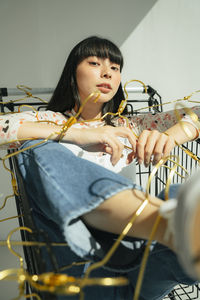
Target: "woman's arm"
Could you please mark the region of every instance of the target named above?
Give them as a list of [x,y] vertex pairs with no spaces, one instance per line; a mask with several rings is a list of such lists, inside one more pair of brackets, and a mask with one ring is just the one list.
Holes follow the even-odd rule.
[[[130,123],[138,136],[143,130],[157,130],[161,132],[164,132],[178,123],[178,120],[173,109],[169,111],[154,114],[150,113],[138,115],[130,117]],[[191,109],[200,119],[200,106],[196,106],[191,108]],[[184,109],[180,109],[178,110],[179,112],[180,118],[183,118],[183,121],[187,119],[188,117],[185,113]]]
[[181,123],[178,123],[173,126],[165,131],[167,134],[174,138],[175,142],[181,145],[182,144],[186,142],[191,141],[197,138],[198,138],[199,134],[197,128],[192,125],[191,123],[182,121],[183,126]]
[[[76,144],[84,148],[91,146],[95,148],[95,151],[103,151],[111,155],[111,161],[114,166],[117,163],[121,157],[124,146],[120,141],[118,137],[126,138],[128,139],[133,150],[128,156],[127,162],[131,162],[136,157],[140,163],[144,162],[145,165],[149,165],[152,155],[154,164],[158,162],[162,156],[168,156],[173,148],[175,147],[175,141],[180,144],[181,144],[189,140],[181,126],[177,124],[166,130],[167,135],[156,130],[151,131],[145,130],[139,135],[138,142],[132,131],[126,127],[120,127],[104,126],[96,128],[81,128],[77,123],[67,130],[62,140],[63,142]],[[16,135],[16,139],[25,140],[32,138],[35,139],[44,139],[49,138],[55,140],[59,140],[61,128],[61,126],[52,123],[34,122],[39,119],[42,120],[50,120],[62,125],[66,120],[62,114],[51,112],[44,112],[36,117],[33,113],[29,119],[25,114],[17,114],[8,127],[6,141],[12,141]],[[192,139],[196,138],[196,130],[192,124],[187,123],[188,126],[193,134]]]
[[[123,142],[122,144],[118,137],[127,138],[131,145],[132,149],[136,149],[136,139],[134,135],[130,129],[126,127],[121,127],[103,126],[95,128],[85,128],[79,124],[75,124],[69,127],[62,138],[62,142],[67,143],[71,143],[79,146],[89,151],[99,151],[111,154],[111,161],[114,166],[119,160],[121,158],[124,147]],[[48,137],[54,140],[59,140],[61,127],[53,124],[39,123],[29,122],[25,122],[19,127],[17,137],[24,140],[31,138],[40,139],[44,139]]]
[[[156,130],[144,130],[139,136],[136,149],[136,156],[140,164],[144,162],[144,165],[147,166],[149,165],[151,161],[155,164],[159,162],[162,157],[166,157],[170,155],[170,153],[177,144],[182,144],[188,141],[193,140],[197,137],[197,131],[195,127],[191,124],[187,122],[184,122],[184,127],[182,127],[180,123],[175,124],[175,125],[168,129],[164,132],[160,132]],[[186,128],[186,126],[190,133],[190,137],[188,136],[183,128]]]
[[58,140],[59,138],[59,133],[61,130],[61,126],[54,124],[40,122],[36,122],[26,121],[28,122],[24,122],[18,129],[17,134],[17,138],[21,140],[26,140],[31,138],[36,139],[45,139],[49,137],[53,140]]
[[[39,124],[41,123],[35,123],[38,121],[49,121],[54,122],[61,125],[65,122],[66,122],[66,118],[60,113],[56,113],[51,111],[40,111],[36,113],[36,112],[31,111],[27,111],[25,112],[6,114],[4,114],[0,115],[0,145],[1,149],[6,148],[18,148],[21,144],[21,142],[16,140],[19,139],[25,140],[28,138],[36,137],[40,138],[39,129]],[[30,126],[27,130],[26,135],[25,133],[23,137],[23,133],[18,133],[19,128],[21,128],[26,122],[32,122],[33,126],[38,129],[34,136],[33,132],[32,132],[28,134],[28,130],[30,130]]]
[[[25,112],[1,115],[0,118],[0,145],[1,149],[18,148],[22,143],[28,139],[44,139],[49,138],[53,140],[59,140],[62,127],[66,122],[67,120],[62,114],[50,111],[41,111],[37,112]],[[97,128],[85,128],[77,123],[68,129],[62,139],[62,142],[71,143],[84,147],[92,146],[94,151],[103,151],[110,154],[113,165],[117,163],[121,156],[124,148],[124,145],[120,142],[118,137],[123,137],[128,139],[133,148],[135,148],[136,142],[133,134],[129,128],[116,128],[109,126],[104,126]],[[88,147],[87,151],[91,151]],[[39,121],[46,121],[44,122],[37,122]]]
[[[144,163],[147,167],[151,161],[155,164],[161,159],[161,157],[170,155],[171,150],[178,144],[182,144],[190,140],[193,140],[199,137],[199,133],[197,128],[195,124],[189,120],[190,118],[189,116],[185,116],[185,112],[182,108],[179,112],[182,118],[183,126],[179,123],[177,123],[177,119],[175,115],[174,110],[155,114],[156,115],[151,114],[139,115],[131,117],[130,122],[131,127],[134,132],[139,136],[137,144],[135,156],[138,160],[139,163]],[[200,106],[192,107],[193,112],[198,116],[200,116]],[[189,130],[189,136],[185,132],[184,128],[187,128],[187,133]]]

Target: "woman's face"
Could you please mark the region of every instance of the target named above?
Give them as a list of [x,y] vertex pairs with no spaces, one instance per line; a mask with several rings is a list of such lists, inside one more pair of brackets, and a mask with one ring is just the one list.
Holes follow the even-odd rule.
[[95,56],[90,56],[82,61],[77,67],[76,73],[76,77],[78,90],[80,97],[81,102],[93,92],[100,91],[101,95],[97,102],[103,103],[107,102],[112,99],[117,91],[121,81],[120,65],[113,63],[107,58],[103,59]]

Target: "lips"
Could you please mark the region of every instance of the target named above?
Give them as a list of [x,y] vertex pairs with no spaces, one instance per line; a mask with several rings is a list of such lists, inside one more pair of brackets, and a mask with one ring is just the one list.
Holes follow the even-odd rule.
[[104,83],[100,84],[98,84],[97,87],[100,88],[104,88],[110,90],[112,89],[110,84]]

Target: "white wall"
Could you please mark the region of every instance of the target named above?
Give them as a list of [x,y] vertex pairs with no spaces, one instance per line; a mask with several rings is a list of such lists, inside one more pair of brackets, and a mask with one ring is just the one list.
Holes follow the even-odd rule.
[[33,87],[51,87],[55,86],[70,50],[76,43],[84,38],[94,34],[104,36],[114,40],[120,46],[134,29],[157,0],[127,0],[123,1],[119,0],[85,0],[81,1],[77,0],[0,0],[0,42],[1,46],[0,51],[0,86],[13,87],[18,83],[29,85]]
[[[159,0],[121,46],[121,49],[125,57],[126,62],[123,74],[123,82],[132,79],[139,79],[157,89],[163,98],[164,102],[171,100],[180,98],[200,89],[200,79],[199,75],[200,69],[200,20],[199,16],[200,12],[200,0]],[[169,110],[169,106],[165,106],[165,110]],[[194,97],[200,99],[199,94]]]

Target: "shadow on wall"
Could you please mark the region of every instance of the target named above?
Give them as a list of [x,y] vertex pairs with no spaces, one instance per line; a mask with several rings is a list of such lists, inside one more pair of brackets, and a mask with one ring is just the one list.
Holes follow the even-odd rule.
[[0,0],[0,34],[2,43],[0,61],[1,68],[0,73],[1,81],[0,85],[9,86],[14,86],[18,83],[34,86],[54,86],[57,79],[63,67],[63,63],[74,45],[81,40],[92,35],[98,35],[110,39],[120,47],[137,26],[151,9],[158,0],[92,0],[86,0],[82,1],[78,0],[41,0],[30,1],[22,0],[15,1],[11,0]]
[[[57,2],[51,1],[47,4],[46,0],[39,4],[44,14],[46,9],[51,15],[49,19],[51,23],[45,25],[51,27],[53,24],[52,20],[59,20],[60,26],[64,25],[71,29],[71,37],[73,41],[77,39],[77,41],[82,40],[83,35],[88,36],[92,34],[97,34],[111,38],[116,43],[120,46],[146,15],[157,1],[158,0],[124,0],[126,1],[118,0],[98,0],[90,1],[92,0],[77,1],[79,0],[71,1],[64,1],[62,0]],[[63,10],[61,12],[59,6],[62,3]],[[46,1],[46,8],[44,4]]]

